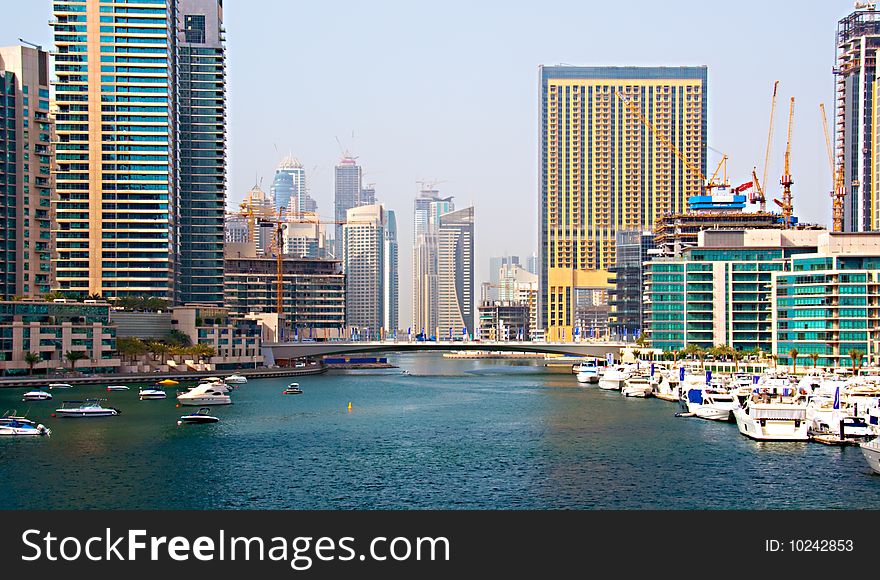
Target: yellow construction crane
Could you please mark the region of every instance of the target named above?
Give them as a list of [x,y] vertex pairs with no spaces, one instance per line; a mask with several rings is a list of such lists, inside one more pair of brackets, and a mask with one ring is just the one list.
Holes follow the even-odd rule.
[[764,193],[763,184],[767,184],[767,174],[769,163],[769,159],[772,143],[774,119],[777,100],[777,93],[779,81],[774,81],[772,96],[770,117],[767,141],[762,177],[760,183],[754,170],[753,177],[755,181],[756,195],[752,198],[752,203],[759,202],[760,211],[766,212],[766,198]]
[[833,182],[833,189],[830,194],[832,198],[833,232],[843,232],[845,187],[844,180],[844,169],[842,164],[835,166],[834,157],[827,121],[824,103],[820,103],[819,107],[821,112],[826,146]]
[[795,99],[791,96],[786,149],[784,159],[784,171],[779,184],[783,185],[782,201],[774,199],[775,203],[780,206],[782,214],[783,224],[785,228],[790,228],[792,224],[793,204],[791,189],[793,182],[790,167],[791,139],[793,123],[794,107]]
[[275,249],[276,259],[276,310],[278,317],[278,324],[280,325],[283,312],[283,256],[284,252],[283,239],[283,231],[286,223],[279,210],[273,219],[265,218],[260,219],[260,227],[272,227],[275,229],[273,240],[270,245],[269,251]]
[[645,126],[647,126],[654,134],[656,138],[662,142],[664,146],[671,150],[676,156],[691,172],[700,177],[701,181],[701,185],[707,182],[706,177],[699,168],[687,159],[682,152],[657,129],[653,125],[630,100],[619,91],[615,90],[615,95],[620,99],[630,112],[637,116]]

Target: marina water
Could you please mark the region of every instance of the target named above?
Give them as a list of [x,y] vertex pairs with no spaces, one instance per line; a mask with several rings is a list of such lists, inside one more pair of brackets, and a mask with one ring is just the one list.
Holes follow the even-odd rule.
[[[841,448],[809,443],[759,443],[739,435],[735,424],[676,417],[677,405],[655,399],[623,398],[619,393],[580,387],[568,368],[546,368],[541,361],[445,359],[435,353],[388,356],[400,368],[376,371],[337,371],[297,379],[305,393],[286,396],[280,393],[292,379],[254,379],[231,394],[235,404],[211,409],[222,421],[209,425],[177,425],[177,417],[194,408],[177,408],[172,387],[167,400],[139,401],[136,390],[108,393],[97,385],[52,391],[53,401],[22,403],[23,389],[0,389],[0,409],[15,409],[52,428],[52,436],[0,440],[0,505],[7,509],[769,509],[880,509],[880,477],[872,475],[858,447]],[[116,418],[64,419],[49,416],[62,400],[102,397],[123,413]]]

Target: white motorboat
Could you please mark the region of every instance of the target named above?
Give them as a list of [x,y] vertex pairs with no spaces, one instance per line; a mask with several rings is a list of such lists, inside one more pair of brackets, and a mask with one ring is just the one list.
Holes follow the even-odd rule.
[[53,398],[51,394],[41,390],[38,390],[25,393],[24,394],[21,401],[37,401],[50,400]]
[[239,375],[230,375],[232,376],[226,377],[225,382],[231,384],[246,384],[248,381],[246,377]]
[[728,421],[733,419],[732,412],[740,406],[734,394],[717,389],[693,387],[686,392],[686,404],[688,411],[698,417],[709,420]]
[[181,416],[176,424],[180,425],[185,423],[194,424],[214,423],[219,422],[219,418],[214,416],[210,415],[210,409],[206,407],[202,407],[196,412]]
[[51,383],[48,385],[49,389],[68,389],[72,388],[72,385],[65,383]]
[[621,394],[626,397],[639,397],[643,398],[651,396],[653,393],[654,387],[649,377],[643,376],[637,376],[635,377],[631,377],[626,380],[621,390]]
[[[56,409],[55,413],[59,416],[64,417],[101,417],[116,416],[121,413],[118,409],[111,407],[103,407],[100,403],[100,399],[89,399],[84,401],[64,401],[62,408]],[[77,406],[67,407],[68,404]]]
[[676,402],[681,400],[681,395],[679,385],[678,376],[673,373],[665,373],[661,372],[659,379],[656,383],[654,390],[654,396],[664,401]]
[[222,393],[228,393],[232,391],[235,387],[221,380],[217,381],[204,381],[199,383],[195,388],[201,387],[203,386],[212,388]]
[[147,387],[139,389],[139,400],[156,400],[163,399],[167,398],[167,394],[165,390],[155,387]]
[[107,385],[106,390],[110,392],[117,391],[127,391],[131,389],[127,386],[123,385]]
[[223,391],[210,384],[202,384],[185,393],[181,393],[176,397],[181,405],[203,406],[201,405],[223,405],[232,403],[231,397]]
[[872,440],[860,443],[860,447],[865,458],[873,472],[880,475],[880,438],[876,438]]
[[299,386],[299,384],[294,382],[294,383],[289,384],[287,388],[282,393],[286,395],[295,394],[302,394],[303,392]]
[[4,415],[0,422],[0,436],[46,436],[51,434],[51,430],[41,424],[37,424],[33,421],[21,416],[11,415]]
[[584,384],[597,384],[599,381],[599,368],[593,363],[585,363],[580,365],[576,376],[579,383]]
[[789,389],[784,389],[779,393],[754,393],[746,399],[742,407],[737,407],[733,412],[740,433],[755,440],[782,441],[809,441],[810,421],[807,420],[807,404],[793,387]]
[[602,374],[598,382],[599,388],[606,390],[621,390],[624,385],[626,380],[630,377],[631,372],[629,367],[625,365],[619,365],[607,368],[604,374]]

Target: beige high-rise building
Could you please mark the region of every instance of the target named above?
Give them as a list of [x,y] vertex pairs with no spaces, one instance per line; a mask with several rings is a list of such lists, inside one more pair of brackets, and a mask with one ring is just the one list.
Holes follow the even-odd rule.
[[16,297],[39,297],[51,290],[51,161],[50,138],[52,126],[50,120],[48,53],[28,46],[0,47],[0,207],[3,213],[0,217],[0,299],[10,300]]
[[596,67],[546,66],[540,67],[541,111],[541,157],[539,215],[541,282],[541,325],[550,341],[573,339],[578,289],[608,287],[608,268],[615,264],[615,236],[618,229],[652,230],[655,220],[664,214],[685,209],[688,197],[701,193],[706,167],[706,67]]

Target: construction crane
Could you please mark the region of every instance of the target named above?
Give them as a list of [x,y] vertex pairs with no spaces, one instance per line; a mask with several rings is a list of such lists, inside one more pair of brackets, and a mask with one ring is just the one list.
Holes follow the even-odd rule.
[[265,217],[261,218],[259,223],[260,227],[269,227],[274,228],[274,235],[273,240],[270,245],[269,251],[275,249],[276,259],[276,310],[278,317],[278,324],[280,325],[283,312],[283,256],[284,252],[283,239],[283,233],[286,223],[279,209],[273,220]]
[[776,92],[779,87],[779,81],[773,81],[773,97],[770,103],[770,127],[767,132],[767,148],[764,152],[764,171],[761,175],[761,180],[759,184],[757,173],[753,171],[752,176],[755,180],[755,186],[756,194],[753,198],[752,203],[759,203],[761,211],[767,211],[767,199],[764,195],[764,188],[763,184],[767,183],[767,169],[770,164],[770,148],[773,143],[773,119],[776,113]]
[[676,145],[666,138],[641,112],[638,107],[633,104],[630,99],[622,94],[619,90],[614,90],[615,95],[621,100],[628,110],[639,118],[643,124],[649,128],[660,142],[673,152],[676,156],[689,170],[700,178],[701,182],[701,186],[707,183],[707,179],[700,169],[686,158]]
[[785,228],[790,228],[793,211],[793,206],[791,188],[793,181],[790,168],[791,139],[793,123],[794,106],[795,98],[791,96],[786,149],[784,159],[784,171],[779,183],[783,186],[782,201],[774,199],[775,203],[780,206],[782,214],[783,224]]
[[844,177],[844,169],[842,164],[835,167],[834,160],[834,156],[827,121],[824,103],[820,103],[820,108],[827,151],[833,182],[833,189],[830,194],[832,199],[833,232],[843,232],[845,190]]

